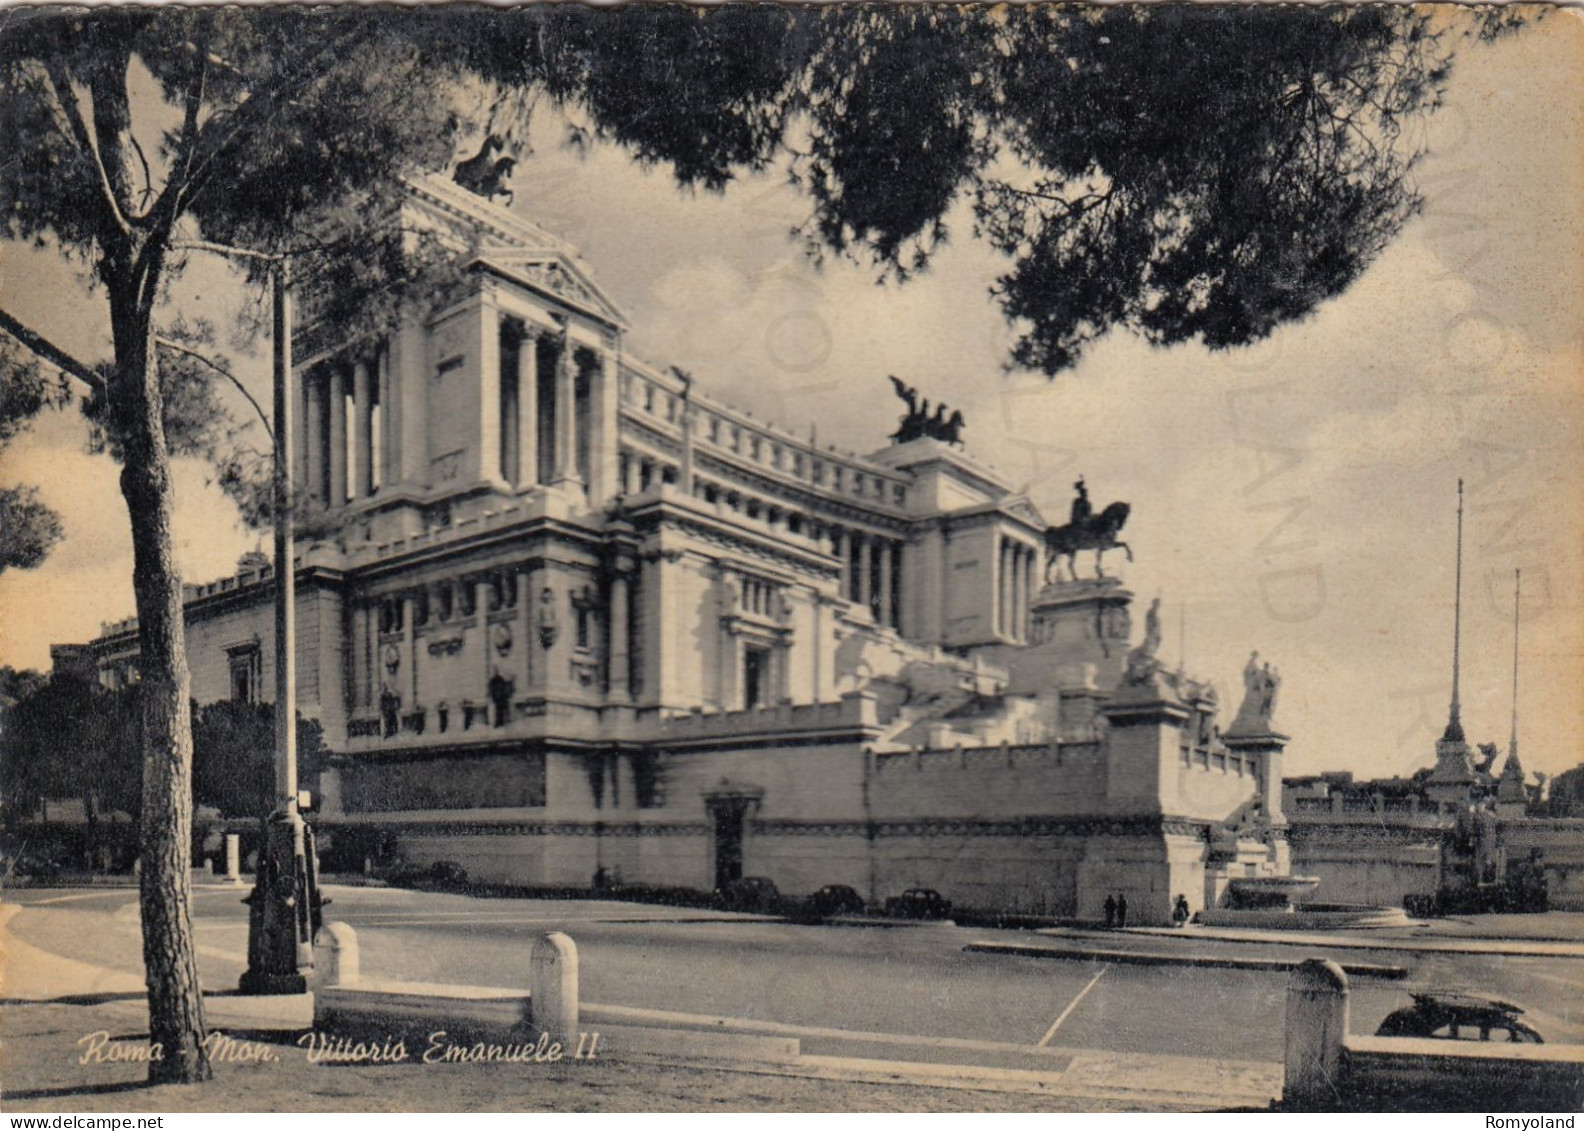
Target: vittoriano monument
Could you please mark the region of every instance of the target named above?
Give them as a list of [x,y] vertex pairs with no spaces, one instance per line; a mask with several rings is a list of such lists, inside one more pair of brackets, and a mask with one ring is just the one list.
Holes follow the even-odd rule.
[[[402,222],[469,251],[461,281],[376,341],[344,341],[326,332],[306,302],[279,362],[290,444],[280,455],[295,491],[336,521],[297,540],[290,586],[301,662],[272,670],[276,573],[249,557],[228,577],[189,587],[185,608],[195,701],[264,701],[280,677],[324,735],[325,759],[302,784],[319,802],[291,826],[277,822],[261,870],[250,989],[300,990],[319,916],[313,893],[315,847],[329,873],[421,869],[524,890],[625,884],[726,891],[745,877],[765,877],[791,897],[846,884],[872,904],[924,886],[961,908],[1098,919],[1107,897],[1125,893],[1132,922],[1170,924],[1180,894],[1192,914],[1220,905],[1232,880],[1289,872],[1280,808],[1282,735],[1222,736],[1219,702],[1208,681],[1162,667],[1162,602],[1133,620],[1123,577],[1075,573],[1076,551],[1117,549],[1129,504],[1093,505],[1081,480],[1063,527],[963,443],[963,415],[893,378],[907,415],[865,452],[841,451],[735,409],[710,391],[719,375],[642,359],[627,343],[628,319],[570,244],[496,202],[502,149],[487,143],[462,176],[414,180]],[[107,688],[134,680],[141,642],[137,622],[111,624],[82,650]],[[1069,559],[1062,584],[1043,584],[1055,555]]]

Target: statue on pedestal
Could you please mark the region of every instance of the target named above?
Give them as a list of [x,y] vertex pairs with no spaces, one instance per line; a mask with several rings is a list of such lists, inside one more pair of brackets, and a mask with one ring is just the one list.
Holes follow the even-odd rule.
[[1152,682],[1161,671],[1163,666],[1158,656],[1162,638],[1160,623],[1160,598],[1156,597],[1152,602],[1146,615],[1144,640],[1128,654],[1123,677],[1124,683],[1133,686],[1141,686]]
[[1267,662],[1260,666],[1258,651],[1253,651],[1244,669],[1245,696],[1232,727],[1235,732],[1268,733],[1274,729],[1273,716],[1280,683],[1280,673]]

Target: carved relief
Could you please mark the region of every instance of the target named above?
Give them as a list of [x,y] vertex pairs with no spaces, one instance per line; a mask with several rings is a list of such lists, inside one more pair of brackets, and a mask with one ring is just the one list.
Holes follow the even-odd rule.
[[550,587],[543,587],[540,592],[538,613],[536,618],[538,636],[542,648],[549,649],[554,645],[559,634],[559,621],[555,606],[555,593]]

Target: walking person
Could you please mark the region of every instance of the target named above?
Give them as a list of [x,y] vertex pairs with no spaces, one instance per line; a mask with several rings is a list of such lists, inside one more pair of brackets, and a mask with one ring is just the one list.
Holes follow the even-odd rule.
[[1119,893],[1116,902],[1116,926],[1120,928],[1125,928],[1127,924],[1127,919],[1128,905],[1125,894]]
[[1185,926],[1190,918],[1191,914],[1185,895],[1179,894],[1176,899],[1173,914],[1173,922],[1176,927],[1181,928]]
[[1115,896],[1108,894],[1104,903],[1104,907],[1106,923],[1105,924],[1107,928],[1113,928],[1116,924],[1117,906]]

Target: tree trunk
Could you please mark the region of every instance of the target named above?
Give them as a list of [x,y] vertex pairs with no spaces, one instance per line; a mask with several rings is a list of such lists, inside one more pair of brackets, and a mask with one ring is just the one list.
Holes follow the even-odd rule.
[[133,579],[139,635],[139,687],[144,771],[140,839],[140,904],[151,1045],[158,1055],[149,1062],[151,1083],[195,1083],[211,1078],[190,907],[192,741],[181,583],[173,552],[173,498],[170,459],[165,437],[149,304],[141,299],[146,288],[111,286],[111,312],[117,362],[111,410],[124,425],[124,463],[119,483],[130,513],[134,559]]

